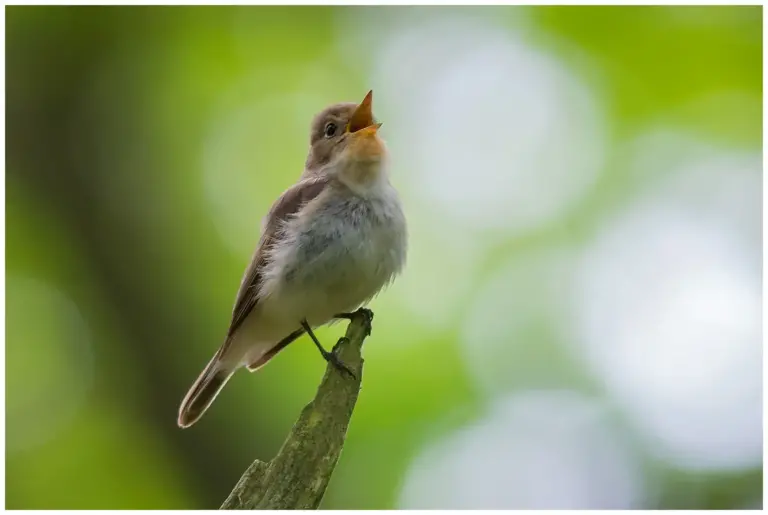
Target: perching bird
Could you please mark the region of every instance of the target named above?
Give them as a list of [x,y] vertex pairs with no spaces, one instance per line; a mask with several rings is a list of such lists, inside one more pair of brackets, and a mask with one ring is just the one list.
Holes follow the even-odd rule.
[[273,205],[264,220],[261,237],[238,290],[228,333],[224,342],[188,392],[180,407],[178,421],[179,427],[188,427],[200,418],[235,371],[244,366],[253,372],[263,366],[288,344],[307,332],[326,360],[345,370],[337,355],[324,349],[311,330],[333,320],[337,315],[349,313],[366,304],[401,272],[406,261],[407,239],[406,222],[399,197],[389,180],[388,151],[378,132],[380,124],[374,122],[371,91],[360,104],[342,103],[330,106],[315,116],[311,125],[310,148],[303,173],[297,183],[283,193]]

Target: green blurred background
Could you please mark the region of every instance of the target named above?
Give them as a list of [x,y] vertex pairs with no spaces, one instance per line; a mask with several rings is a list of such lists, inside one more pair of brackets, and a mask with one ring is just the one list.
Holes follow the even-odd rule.
[[[318,383],[325,365],[304,337],[257,374],[238,373],[199,424],[183,432],[175,426],[178,404],[223,337],[238,285],[270,203],[299,176],[307,148],[309,119],[329,103],[360,100],[370,88],[392,155],[392,181],[402,192],[411,228],[409,267],[397,283],[374,301],[375,329],[365,348],[366,376],[346,445],[322,506],[326,508],[757,508],[762,506],[761,235],[762,9],[756,7],[56,7],[6,7],[6,508],[208,509],[218,507],[252,459],[271,459]],[[318,333],[329,346],[344,328],[337,326]]]

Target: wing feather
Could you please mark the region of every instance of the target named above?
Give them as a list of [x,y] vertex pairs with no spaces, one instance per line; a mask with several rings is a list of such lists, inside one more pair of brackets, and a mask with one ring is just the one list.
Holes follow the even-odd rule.
[[314,199],[324,190],[328,183],[327,177],[313,177],[302,180],[284,192],[271,208],[265,219],[263,231],[250,263],[243,276],[235,301],[232,318],[228,332],[228,342],[257,303],[264,270],[268,264],[269,254],[268,249],[282,238],[280,228],[282,223],[290,217],[299,213],[310,201]]

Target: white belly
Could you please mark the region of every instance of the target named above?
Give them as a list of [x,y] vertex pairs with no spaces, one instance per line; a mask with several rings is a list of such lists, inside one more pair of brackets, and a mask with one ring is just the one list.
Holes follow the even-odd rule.
[[275,249],[267,269],[259,301],[239,332],[238,345],[247,355],[243,362],[252,361],[298,327],[305,318],[313,328],[330,321],[335,314],[353,311],[370,300],[401,271],[405,261],[407,240],[405,221],[396,193],[390,187],[382,196],[371,199],[354,196],[332,199],[310,219],[293,219],[285,227],[285,236]]
[[405,222],[396,198],[368,199],[356,197],[342,199],[317,213],[311,222],[295,226],[294,249],[281,272],[280,286],[275,293],[287,304],[296,306],[291,316],[300,315],[307,318],[311,325],[320,325],[327,322],[336,313],[353,311],[376,295],[402,269],[406,251]]
[[313,325],[321,325],[330,320],[336,313],[353,311],[376,295],[403,267],[406,251],[406,232],[405,221],[396,194],[390,189],[383,196],[372,198],[348,196],[329,201],[325,207],[316,211],[310,220],[293,220],[286,228],[286,241],[279,269],[273,271],[272,291],[269,295],[274,301],[272,309],[266,308],[277,316],[301,320],[305,318]]

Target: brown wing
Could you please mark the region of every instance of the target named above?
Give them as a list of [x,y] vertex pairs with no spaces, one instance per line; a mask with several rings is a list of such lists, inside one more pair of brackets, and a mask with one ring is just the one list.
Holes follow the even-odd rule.
[[227,340],[234,334],[257,303],[261,280],[261,274],[267,264],[268,254],[266,250],[277,241],[281,236],[279,229],[283,222],[300,211],[307,203],[318,196],[328,184],[327,178],[321,177],[313,177],[301,181],[286,191],[274,204],[265,219],[263,233],[249,265],[245,272],[237,294]]

